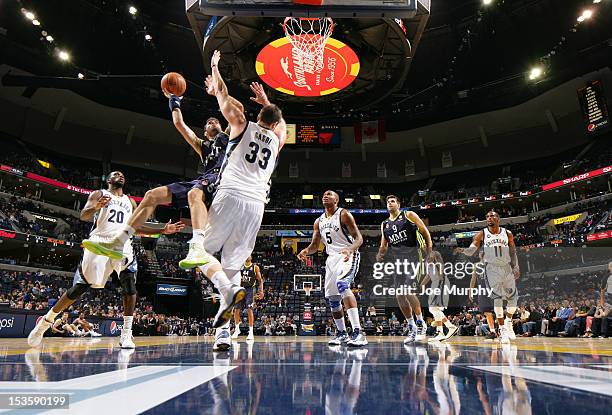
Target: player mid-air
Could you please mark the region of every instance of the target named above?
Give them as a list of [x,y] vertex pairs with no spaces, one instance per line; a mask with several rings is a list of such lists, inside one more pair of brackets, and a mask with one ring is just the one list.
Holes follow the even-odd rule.
[[83,247],[96,254],[107,256],[113,259],[121,259],[124,245],[140,226],[144,224],[147,219],[152,216],[157,206],[163,204],[170,204],[177,208],[189,207],[193,232],[187,257],[179,262],[180,267],[186,269],[192,268],[199,264],[202,260],[199,248],[203,244],[204,229],[208,219],[206,204],[212,202],[214,186],[217,181],[228,143],[229,137],[223,132],[219,119],[212,117],[208,118],[204,126],[205,134],[205,139],[198,138],[192,129],[185,124],[180,107],[182,98],[164,92],[169,98],[169,106],[175,127],[200,158],[199,177],[191,181],[177,182],[155,188],[146,192],[144,198],[131,217],[115,235],[111,235],[108,241],[99,241],[87,240],[83,241]]
[[[122,288],[124,321],[120,339],[120,347],[128,349],[135,348],[132,338],[132,324],[137,292],[136,293],[136,282],[137,264],[130,239],[123,247],[123,259],[116,260],[94,254],[88,250],[84,250],[82,259],[75,273],[73,286],[65,292],[57,302],[38,323],[30,333],[28,337],[28,344],[32,347],[36,347],[41,343],[44,333],[52,324],[57,315],[66,309],[90,288],[103,288],[111,275],[116,272]],[[80,219],[84,221],[93,221],[94,225],[90,233],[89,241],[103,241],[112,236],[129,221],[137,204],[123,192],[126,177],[119,171],[110,172],[107,180],[108,188],[95,191],[90,194],[86,204],[80,214]],[[147,234],[173,234],[184,228],[184,224],[180,222],[174,223],[168,222],[163,229],[140,226],[137,231]]]
[[[412,263],[419,264],[416,275],[395,275],[395,286],[407,285],[412,287],[415,292],[420,292],[420,286],[425,275],[424,263],[432,248],[432,241],[429,231],[419,216],[414,211],[407,211],[403,212],[400,210],[401,204],[399,197],[394,195],[390,195],[386,198],[389,217],[381,223],[381,238],[379,250],[376,258],[378,262],[383,261],[389,252],[388,262],[408,260]],[[426,327],[418,297],[414,295],[402,295],[396,296],[400,308],[409,325],[409,332],[407,337],[404,341],[406,344],[425,340]],[[413,313],[416,318],[416,325],[413,317]]]
[[[204,260],[200,267],[201,271],[211,280],[221,295],[220,307],[212,325],[217,329],[214,350],[227,350],[232,345],[228,328],[233,306],[246,298],[246,290],[240,287],[240,269],[252,252],[261,223],[270,186],[271,177],[276,165],[278,155],[286,140],[286,125],[280,108],[269,102],[262,88],[257,84],[251,86],[255,95],[252,100],[262,105],[256,122],[246,121],[242,104],[229,95],[227,87],[222,78],[218,66],[221,56],[220,51],[215,51],[211,59],[212,85],[220,110],[230,126],[230,139],[219,177],[217,191],[209,212],[209,222],[205,230],[203,248],[201,254]],[[221,252],[221,262],[208,253]]]
[[[264,284],[259,265],[252,262],[252,256],[250,256],[240,270],[241,278],[241,286],[246,289],[246,299],[241,303],[241,307],[234,310],[235,330],[231,338],[238,339],[240,332],[240,323],[241,319],[240,314],[242,309],[247,308],[247,312],[249,329],[247,340],[254,340],[254,317],[253,306],[255,299],[260,300],[264,298]],[[255,283],[258,283],[258,290],[256,295],[254,296]]]
[[[508,343],[516,338],[512,325],[512,316],[516,310],[518,295],[516,287],[516,279],[520,277],[520,272],[516,249],[512,233],[504,228],[500,227],[500,218],[498,213],[494,211],[489,211],[486,216],[487,227],[475,235],[469,248],[457,248],[456,252],[465,254],[467,256],[472,256],[483,247],[482,260],[484,264],[484,280],[486,287],[492,289],[491,297],[479,297],[479,301],[482,313],[494,311],[498,320],[500,343]],[[503,301],[507,302],[506,313],[504,314]]]
[[[326,260],[325,291],[325,296],[331,310],[337,329],[337,336],[328,342],[333,345],[339,345],[345,343],[350,346],[359,347],[367,345],[367,340],[361,329],[356,299],[351,289],[351,285],[359,269],[360,257],[358,250],[364,241],[351,213],[345,209],[338,207],[339,197],[336,192],[329,190],[323,194],[322,203],[326,211],[314,222],[313,236],[310,245],[301,251],[298,255],[299,260],[305,261],[307,256],[313,254],[318,251],[321,239],[325,245],[328,256]],[[344,317],[343,303],[353,330],[350,339],[347,333]]]

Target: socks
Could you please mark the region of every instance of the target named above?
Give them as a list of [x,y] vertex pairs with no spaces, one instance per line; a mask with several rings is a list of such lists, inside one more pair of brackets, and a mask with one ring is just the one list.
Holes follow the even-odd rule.
[[422,322],[423,320],[423,315],[421,314],[417,314],[415,315],[416,317],[417,322]]
[[132,328],[133,316],[125,316],[125,314],[123,318],[124,320],[123,329],[126,330],[131,330]]
[[118,235],[117,239],[121,242],[125,244],[130,237],[134,235],[136,231],[135,230],[134,228],[129,225],[126,225],[122,232]]
[[347,309],[347,312],[349,320],[354,331],[356,329],[361,329],[359,317],[358,310],[355,306],[354,308],[351,308]]
[[203,244],[204,242],[204,230],[200,229],[193,229],[193,235],[191,241],[191,243],[199,244]]
[[58,314],[60,313],[58,312],[54,312],[52,308],[46,313],[45,318],[48,322],[53,322]]
[[338,330],[339,331],[346,331],[346,327],[344,318],[342,318],[338,319],[334,318],[335,323]]
[[225,297],[228,291],[231,286],[231,283],[226,275],[223,271],[217,271],[211,276],[210,280],[223,296]]
[[407,319],[409,327],[413,328],[417,327],[416,326],[415,322],[413,318],[408,318],[410,319]]

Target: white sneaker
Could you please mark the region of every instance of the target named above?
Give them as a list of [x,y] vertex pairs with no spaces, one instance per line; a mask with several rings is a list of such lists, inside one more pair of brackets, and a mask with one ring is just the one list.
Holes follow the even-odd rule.
[[504,326],[506,327],[507,333],[509,340],[516,340],[516,336],[513,330],[513,327],[512,320],[507,318],[504,321]]
[[219,328],[225,325],[231,318],[233,314],[233,307],[237,304],[244,300],[246,296],[246,290],[238,285],[232,284],[227,290],[226,294],[222,294],[224,298],[220,303],[220,307],[215,317],[213,324],[213,328]]
[[89,251],[97,255],[105,256],[115,260],[122,260],[124,257],[123,250],[125,244],[118,239],[114,239],[108,242],[94,241],[87,239],[82,241],[83,247]]
[[446,328],[449,330],[445,337],[443,341],[447,340],[452,337],[456,335],[458,332],[458,327],[454,325],[451,326]]
[[348,342],[349,341],[349,337],[346,331],[339,331],[336,336],[328,341],[328,345],[341,345]]
[[101,337],[102,335],[100,333],[96,332],[93,330],[90,331],[90,336],[93,337]]
[[135,344],[133,341],[132,330],[124,329],[122,329],[120,338],[119,343],[120,348],[123,349],[135,349]]
[[217,352],[218,351],[228,351],[231,347],[231,337],[228,329],[218,328],[216,331],[215,342],[213,346],[213,351]]
[[256,338],[254,338],[254,334],[253,330],[249,330],[249,333],[246,340],[248,341],[252,341]]
[[201,244],[195,243],[189,243],[189,251],[187,256],[183,260],[179,261],[179,267],[183,269],[190,269],[207,264],[211,261],[213,257],[207,252]]
[[427,325],[423,320],[420,327],[417,323],[416,335],[415,339],[417,342],[421,342],[426,340],[426,337]]
[[505,325],[500,325],[499,330],[499,336],[501,344],[506,344],[510,343],[510,339],[509,337],[507,327],[506,329]]
[[43,316],[33,330],[29,333],[27,341],[30,347],[38,347],[42,341],[45,332],[52,326],[52,322],[47,321],[45,317]]
[[239,337],[240,333],[240,328],[237,326],[234,331],[232,335],[232,339],[237,339]]
[[410,330],[407,336],[404,340],[404,344],[411,344],[415,342],[416,338],[416,329],[412,328],[408,329]]
[[364,346],[368,344],[368,342],[365,336],[361,331],[360,329],[354,329],[351,336],[350,340],[347,341],[347,346],[356,347],[360,347]]
[[440,342],[446,339],[446,336],[443,331],[438,331],[436,336],[428,340],[429,343],[435,343]]

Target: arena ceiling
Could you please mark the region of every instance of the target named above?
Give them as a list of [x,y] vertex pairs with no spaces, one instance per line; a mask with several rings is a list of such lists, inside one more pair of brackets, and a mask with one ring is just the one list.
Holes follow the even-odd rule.
[[[431,15],[405,80],[384,101],[365,106],[363,96],[349,97],[331,110],[322,111],[317,102],[288,110],[290,116],[305,118],[323,118],[348,123],[361,119],[383,117],[389,119],[389,129],[413,127],[473,113],[482,112],[517,104],[569,79],[602,67],[609,66],[612,52],[612,0],[601,0],[592,19],[577,26],[576,18],[585,8],[594,6],[592,0],[564,0],[562,8],[556,0],[494,0],[486,7],[481,0],[432,0]],[[160,75],[168,71],[182,72],[189,81],[189,97],[184,101],[189,120],[196,121],[216,112],[216,104],[200,89],[205,73],[201,52],[185,12],[185,2],[181,0],[154,1],[84,0],[24,1],[0,2],[0,50],[3,63],[25,70],[37,77],[5,76],[1,82],[8,86],[28,86],[27,93],[34,94],[39,87],[66,88],[103,104],[165,117],[165,100],[158,92]],[[525,74],[533,65],[544,65],[547,74],[537,82],[529,82]],[[71,62],[61,62],[54,54],[59,45],[70,52]],[[243,80],[230,77],[229,90],[245,91]],[[35,26],[23,16],[22,8],[33,11],[41,25]],[[53,35],[53,42],[47,41],[41,30]],[[130,4],[138,9],[135,15],[128,13]],[[82,73],[86,79],[78,80],[77,73]]]

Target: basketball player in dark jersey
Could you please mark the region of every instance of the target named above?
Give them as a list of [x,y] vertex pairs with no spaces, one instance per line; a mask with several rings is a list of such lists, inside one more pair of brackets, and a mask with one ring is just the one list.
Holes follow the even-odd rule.
[[[240,333],[241,310],[247,308],[248,321],[249,325],[249,333],[247,337],[247,341],[254,340],[254,313],[253,311],[254,299],[259,300],[263,299],[264,295],[264,288],[263,279],[260,271],[260,267],[252,262],[252,256],[249,257],[243,266],[240,271],[241,277],[241,286],[246,289],[246,295],[245,299],[234,311],[234,319],[236,326],[232,338],[237,339]],[[258,284],[258,291],[256,295],[254,295],[254,290],[256,281]]]
[[[390,254],[388,260],[390,262],[407,259],[411,261],[417,261],[422,264],[431,251],[432,247],[432,241],[429,231],[421,219],[415,212],[409,211],[401,212],[400,198],[392,194],[386,197],[389,216],[381,225],[381,240],[377,258],[378,263],[383,261],[388,251]],[[420,341],[425,340],[426,328],[419,300],[415,295],[397,295],[398,304],[409,324],[410,331],[404,343],[411,343],[416,340]],[[414,287],[416,293],[425,275],[422,265],[416,275],[396,276],[396,286],[404,284]],[[413,312],[416,317],[416,325],[413,317]]]

